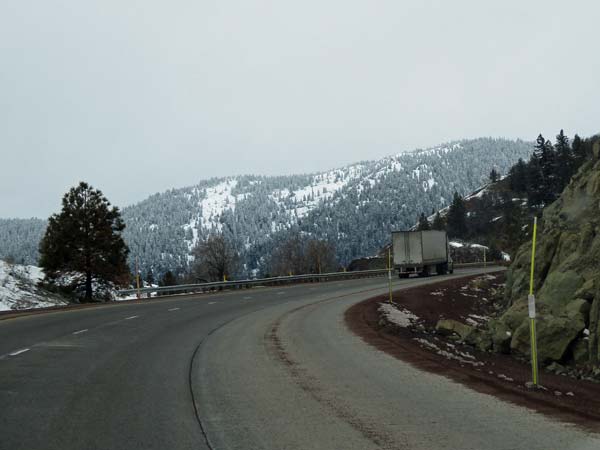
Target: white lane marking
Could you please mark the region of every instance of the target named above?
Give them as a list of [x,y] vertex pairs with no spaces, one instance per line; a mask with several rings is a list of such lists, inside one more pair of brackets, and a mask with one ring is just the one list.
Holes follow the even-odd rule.
[[138,315],[134,315],[134,316],[127,317],[123,320],[129,320],[134,319],[139,317]]
[[176,311],[180,309],[179,307],[175,307],[175,308],[168,309],[169,312]]
[[12,356],[16,356],[20,354],[24,353],[30,350],[29,348],[27,348],[23,349],[17,350],[8,354],[8,355],[12,357]]
[[210,305],[218,303],[216,302],[209,302],[208,304]]
[[253,298],[249,296],[242,298],[245,300],[250,300]]
[[83,330],[79,330],[72,333],[73,335],[77,335],[88,331],[88,329],[81,329]]
[[278,294],[276,295],[282,295],[286,293],[284,291],[280,291],[276,293]]

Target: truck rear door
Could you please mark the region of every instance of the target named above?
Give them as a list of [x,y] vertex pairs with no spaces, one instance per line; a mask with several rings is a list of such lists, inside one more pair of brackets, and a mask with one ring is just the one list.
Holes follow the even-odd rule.
[[422,232],[411,232],[407,233],[408,239],[408,250],[409,248],[408,263],[411,264],[422,264],[423,260],[422,247]]
[[395,265],[402,265],[407,264],[408,260],[408,247],[407,232],[393,232],[393,261]]

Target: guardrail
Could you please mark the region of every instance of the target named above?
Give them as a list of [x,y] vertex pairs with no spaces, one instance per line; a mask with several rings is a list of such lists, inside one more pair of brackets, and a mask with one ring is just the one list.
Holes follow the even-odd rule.
[[[191,284],[170,286],[150,287],[127,289],[117,291],[118,296],[125,296],[138,293],[143,294],[148,294],[155,293],[165,295],[169,295],[179,293],[196,293],[226,289],[240,289],[261,286],[268,286],[307,282],[319,282],[333,280],[363,278],[381,276],[388,274],[388,269],[375,269],[373,270],[342,272],[338,272],[322,274],[310,274],[274,277],[258,279],[252,279]],[[483,262],[477,262],[473,263],[454,264],[454,268],[484,266]],[[487,262],[488,267],[499,263]]]
[[[338,272],[322,274],[310,274],[274,277],[258,279],[252,279],[229,281],[201,283],[171,286],[147,287],[139,289],[140,294],[157,293],[189,293],[204,292],[219,289],[234,289],[247,288],[255,286],[266,286],[306,282],[316,282],[327,281],[331,279],[344,279],[361,278],[385,275],[389,269],[376,269],[374,270],[343,272]],[[124,296],[137,293],[138,289],[131,289],[119,290],[117,295]]]

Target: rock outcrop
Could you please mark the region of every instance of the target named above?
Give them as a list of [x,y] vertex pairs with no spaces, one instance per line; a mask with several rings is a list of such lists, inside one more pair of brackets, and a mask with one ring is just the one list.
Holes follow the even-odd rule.
[[[559,362],[583,365],[588,364],[597,365],[599,360],[600,322],[600,162],[599,158],[600,148],[596,147],[594,158],[582,166],[558,199],[544,210],[539,229],[534,281],[538,319],[538,351],[541,363]],[[527,300],[531,251],[529,242],[520,248],[507,274],[505,298],[509,307],[503,315],[489,325],[495,350],[514,353],[523,356],[529,356],[529,321],[527,315]]]

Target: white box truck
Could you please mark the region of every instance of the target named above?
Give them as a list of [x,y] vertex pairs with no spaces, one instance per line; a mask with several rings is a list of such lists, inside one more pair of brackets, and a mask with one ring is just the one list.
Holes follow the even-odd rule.
[[428,276],[434,272],[439,275],[453,272],[453,265],[449,250],[447,235],[445,231],[431,230],[426,231],[397,231],[392,233],[393,259],[394,268],[397,270],[400,278],[407,278],[412,272],[421,276]]

